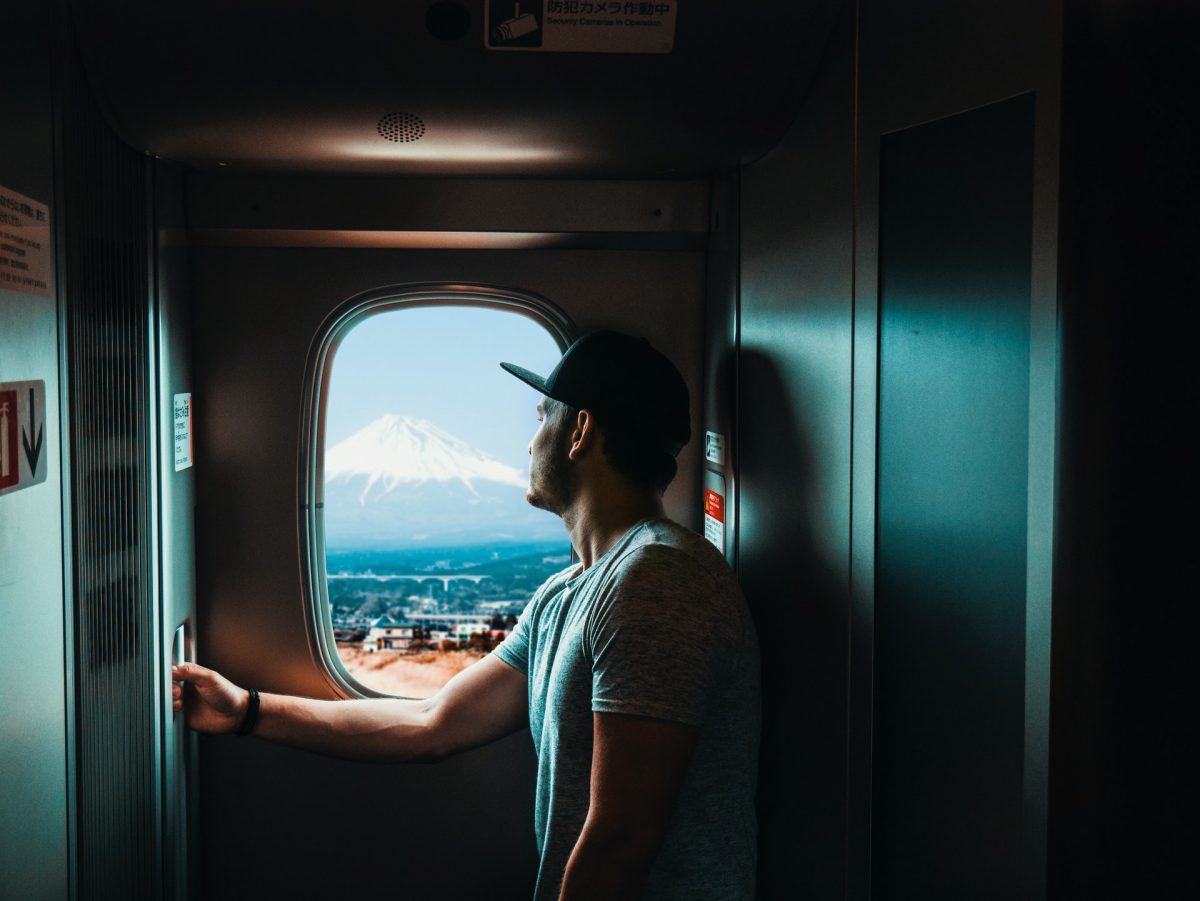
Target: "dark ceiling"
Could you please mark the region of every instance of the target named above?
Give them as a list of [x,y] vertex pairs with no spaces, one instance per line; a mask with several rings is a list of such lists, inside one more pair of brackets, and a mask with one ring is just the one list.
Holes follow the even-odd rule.
[[76,3],[80,39],[95,86],[115,128],[129,143],[149,153],[199,167],[251,171],[298,171],[453,176],[686,177],[758,157],[784,134],[818,62],[838,0],[745,0],[737,3],[694,0],[679,2],[673,48],[667,53],[504,51],[484,46],[484,0],[347,0],[315,3],[292,0],[209,0],[202,4],[148,0],[89,0]]

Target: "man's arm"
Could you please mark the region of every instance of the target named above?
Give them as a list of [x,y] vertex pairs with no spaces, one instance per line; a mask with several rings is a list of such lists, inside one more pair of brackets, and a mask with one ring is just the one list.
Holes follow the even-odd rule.
[[[379,699],[328,701],[262,693],[255,736],[336,757],[373,762],[436,761],[503,737],[528,725],[527,678],[492,654],[457,674],[432,698],[425,700]],[[187,691],[177,684],[174,689],[174,710],[184,710],[188,726],[203,733],[233,732],[246,711],[249,693],[213,671],[193,663],[173,667],[172,678],[187,684]]]
[[566,868],[559,901],[635,901],[640,895],[646,878],[664,839],[690,761],[701,731],[697,726],[631,715],[595,713],[589,813]]

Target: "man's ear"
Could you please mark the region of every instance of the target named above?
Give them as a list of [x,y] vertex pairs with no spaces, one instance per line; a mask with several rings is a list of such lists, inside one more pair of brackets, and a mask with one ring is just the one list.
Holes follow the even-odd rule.
[[570,460],[575,460],[589,451],[600,440],[596,420],[588,410],[583,409],[578,412],[573,428],[568,456]]

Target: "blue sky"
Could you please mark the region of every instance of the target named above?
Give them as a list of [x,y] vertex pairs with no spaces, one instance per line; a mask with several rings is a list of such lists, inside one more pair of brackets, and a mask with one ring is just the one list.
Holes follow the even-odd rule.
[[492,457],[527,471],[527,446],[537,426],[535,406],[541,395],[498,367],[500,361],[510,361],[545,376],[557,362],[561,353],[549,332],[531,319],[510,312],[480,307],[416,307],[377,314],[354,327],[337,349],[332,370],[327,412],[326,444],[329,448],[383,414],[390,413],[426,418]]

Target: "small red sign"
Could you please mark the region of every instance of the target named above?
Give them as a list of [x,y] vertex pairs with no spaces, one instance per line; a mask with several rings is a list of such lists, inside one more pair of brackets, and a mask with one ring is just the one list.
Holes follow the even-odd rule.
[[18,418],[17,391],[0,391],[0,489],[7,488],[17,484],[20,478],[20,465],[18,433],[20,428]]
[[719,522],[724,523],[724,497],[713,490],[705,488],[704,498],[705,514],[711,517]]

